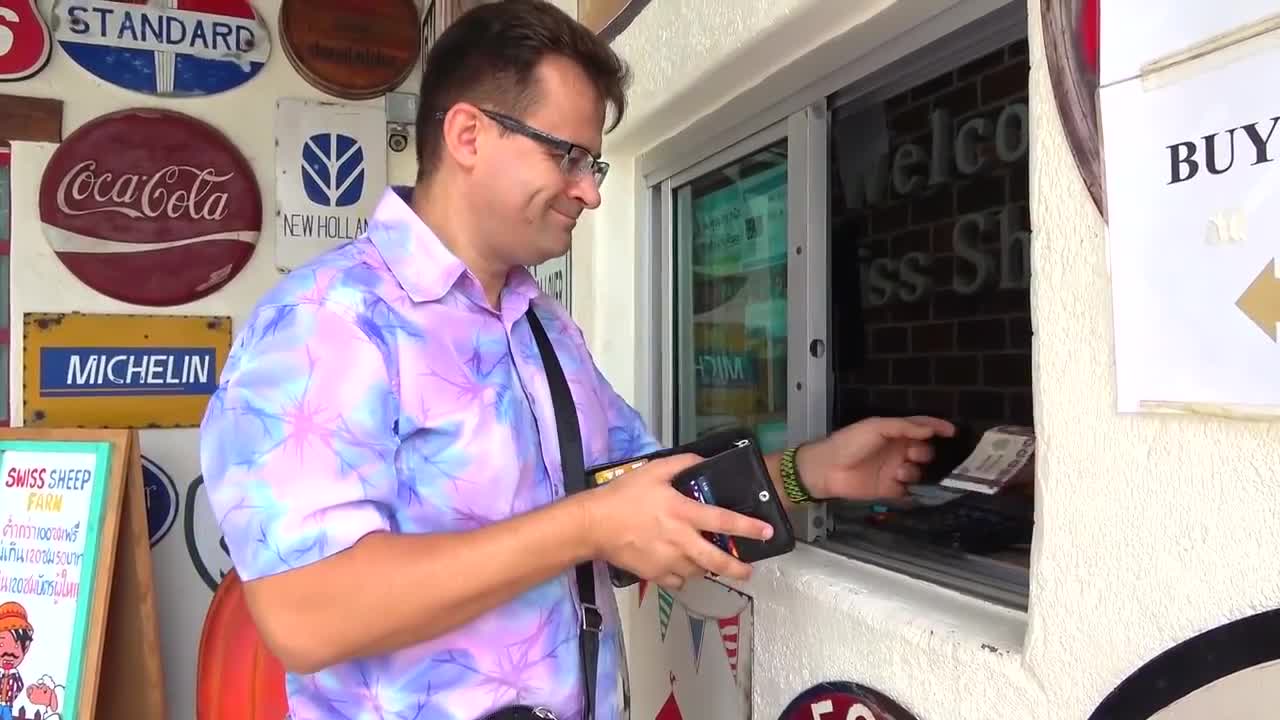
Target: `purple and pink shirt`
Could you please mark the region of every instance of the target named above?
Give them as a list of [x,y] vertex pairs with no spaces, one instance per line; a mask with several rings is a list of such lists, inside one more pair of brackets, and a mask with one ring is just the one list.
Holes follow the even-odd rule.
[[[551,337],[576,403],[587,466],[635,456],[659,448],[637,412],[618,395],[599,371],[579,329],[563,308],[543,293],[524,267],[513,271],[501,295],[500,312],[491,309],[477,280],[409,207],[407,188],[389,188],[378,203],[365,234],[290,273],[259,302],[239,331],[201,427],[201,463],[209,498],[236,569],[245,581],[297,568],[343,551],[370,532],[421,533],[470,531],[556,501],[564,495],[555,422],[546,376],[525,313],[531,305]],[[286,687],[293,720],[471,720],[508,704],[546,706],[566,720],[580,717],[582,700],[576,593],[572,568],[504,605],[434,640],[385,655],[346,662],[312,674],[287,674]],[[604,616],[597,697],[597,720],[627,718],[627,668],[615,598],[603,564],[597,564],[597,598]],[[333,593],[383,592],[373,578],[353,579]]]

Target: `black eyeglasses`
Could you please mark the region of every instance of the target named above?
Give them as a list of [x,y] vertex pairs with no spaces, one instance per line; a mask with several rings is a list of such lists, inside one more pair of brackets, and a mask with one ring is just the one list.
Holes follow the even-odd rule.
[[[540,143],[562,155],[561,170],[572,179],[590,174],[597,188],[601,186],[610,168],[609,163],[598,159],[586,148],[530,126],[513,117],[493,111],[481,109],[482,113],[507,130],[516,133]],[[435,118],[442,121],[447,113],[437,111]]]

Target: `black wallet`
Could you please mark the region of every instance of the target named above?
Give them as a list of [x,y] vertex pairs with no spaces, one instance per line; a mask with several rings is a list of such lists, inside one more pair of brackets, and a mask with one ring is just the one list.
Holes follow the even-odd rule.
[[[794,548],[795,536],[784,506],[775,489],[753,433],[743,428],[732,428],[707,435],[685,444],[616,463],[594,466],[586,470],[589,487],[598,487],[657,458],[692,453],[706,458],[673,477],[673,487],[690,498],[719,506],[769,523],[774,529],[774,535],[767,541],[716,534],[706,534],[708,539],[726,552],[745,562],[750,563],[788,553]],[[638,578],[630,572],[609,565],[610,582],[616,587],[622,588],[638,583]]]

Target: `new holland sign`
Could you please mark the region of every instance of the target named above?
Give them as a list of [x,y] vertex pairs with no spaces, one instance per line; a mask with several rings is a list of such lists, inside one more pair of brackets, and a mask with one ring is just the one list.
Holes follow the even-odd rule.
[[282,270],[293,269],[326,251],[361,235],[387,181],[386,118],[384,108],[295,99],[282,99],[277,102],[276,125],[277,151],[277,219],[276,265]]

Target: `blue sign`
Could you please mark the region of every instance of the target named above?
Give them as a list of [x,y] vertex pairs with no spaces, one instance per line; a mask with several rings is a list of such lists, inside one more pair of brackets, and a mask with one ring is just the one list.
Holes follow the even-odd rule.
[[357,203],[361,198],[365,182],[365,159],[362,147],[356,139],[348,135],[339,133],[321,133],[310,136],[302,148],[302,180],[305,193],[311,202],[326,208],[348,207]]
[[40,348],[39,392],[42,397],[69,397],[210,395],[217,387],[215,348],[178,348],[148,347],[144,348],[66,347],[53,346]]
[[140,4],[102,0],[58,0],[53,11],[54,35],[64,52],[89,73],[117,86],[147,94],[167,97],[212,95],[238,87],[257,75],[269,58],[271,43],[266,25],[248,0],[165,0]]
[[141,457],[146,511],[151,546],[155,547],[167,534],[177,518],[179,497],[174,479],[159,465],[144,455]]

